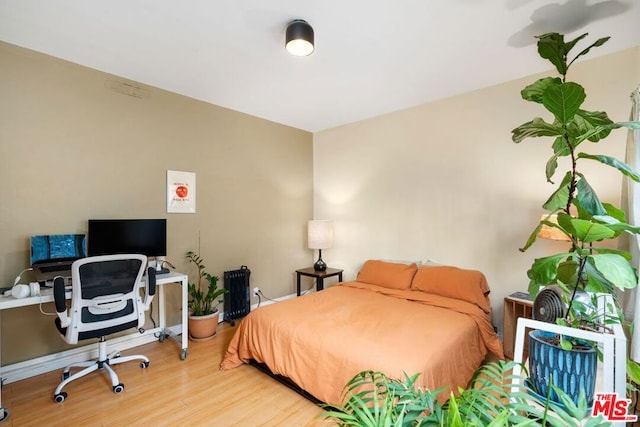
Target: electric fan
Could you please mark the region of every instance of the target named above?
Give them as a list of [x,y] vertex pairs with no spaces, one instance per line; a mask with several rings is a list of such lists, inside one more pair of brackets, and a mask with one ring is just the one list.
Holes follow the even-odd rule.
[[[538,293],[534,301],[533,308],[533,319],[549,323],[555,323],[556,319],[564,317],[567,309],[567,305],[563,299],[563,290],[558,286],[552,285],[546,287]],[[583,291],[578,291],[573,300],[583,305],[587,313],[591,313],[595,312],[595,308],[591,299],[591,294]]]
[[562,290],[557,286],[548,286],[539,292],[534,301],[533,308],[533,319],[549,323],[555,323],[557,318],[561,318],[565,315],[566,305],[562,299]]

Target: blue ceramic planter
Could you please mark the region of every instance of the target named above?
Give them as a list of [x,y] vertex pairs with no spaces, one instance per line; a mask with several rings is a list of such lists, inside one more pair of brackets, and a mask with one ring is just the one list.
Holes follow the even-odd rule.
[[[550,382],[568,394],[577,405],[580,389],[584,390],[585,395],[588,405],[592,405],[595,389],[597,362],[597,355],[595,349],[575,349],[568,351],[547,342],[543,339],[553,337],[555,333],[538,330],[529,332],[529,359],[530,381],[538,395],[547,396]],[[549,398],[555,402],[560,402],[557,394],[552,390]]]

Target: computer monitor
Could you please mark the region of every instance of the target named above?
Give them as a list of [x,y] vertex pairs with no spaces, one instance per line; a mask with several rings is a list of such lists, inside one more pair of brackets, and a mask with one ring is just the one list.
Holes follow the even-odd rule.
[[32,266],[39,263],[57,260],[75,260],[86,256],[85,234],[62,234],[60,235],[32,235],[30,238],[30,263]]
[[148,257],[157,257],[166,256],[167,249],[166,238],[166,219],[88,219],[87,247],[89,256],[116,254],[142,254]]

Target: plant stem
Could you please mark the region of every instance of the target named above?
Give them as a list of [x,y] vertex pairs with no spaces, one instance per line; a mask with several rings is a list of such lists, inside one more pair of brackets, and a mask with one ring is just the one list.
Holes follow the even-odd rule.
[[579,286],[580,286],[583,272],[587,261],[586,257],[580,257],[580,262],[575,285],[573,289],[571,297],[566,311],[565,318],[568,318]]

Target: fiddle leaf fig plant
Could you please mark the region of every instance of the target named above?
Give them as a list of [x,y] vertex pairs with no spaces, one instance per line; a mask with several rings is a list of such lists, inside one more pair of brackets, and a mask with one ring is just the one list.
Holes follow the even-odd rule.
[[[525,251],[534,243],[543,225],[561,230],[569,243],[566,251],[536,259],[528,271],[530,295],[535,298],[542,286],[557,285],[564,291],[567,304],[566,315],[558,323],[580,328],[589,317],[587,305],[575,302],[576,294],[582,291],[611,294],[616,302],[616,290],[630,289],[637,285],[637,278],[629,253],[601,244],[624,233],[640,233],[640,228],[628,224],[623,211],[609,203],[601,201],[581,168],[583,164],[595,162],[607,167],[612,167],[631,180],[640,182],[640,175],[627,164],[611,156],[584,152],[587,141],[590,149],[602,141],[616,128],[640,129],[640,122],[613,122],[604,111],[589,111],[582,108],[586,98],[586,91],[580,84],[567,80],[568,71],[575,61],[608,41],[609,37],[601,38],[574,54],[573,50],[588,34],[583,34],[571,41],[565,41],[564,36],[557,33],[549,33],[537,37],[538,54],[553,64],[559,76],[542,78],[524,88],[520,93],[524,100],[539,104],[548,113],[547,118],[536,117],[512,130],[512,140],[517,144],[529,138],[550,137],[552,154],[545,166],[546,181],[556,186],[542,207],[548,214],[535,228],[521,250]],[[618,321],[622,323],[622,315],[616,303]],[[571,343],[565,340],[562,347],[571,347]],[[554,182],[554,176],[560,175],[559,183]],[[567,165],[563,172],[561,165]]]

